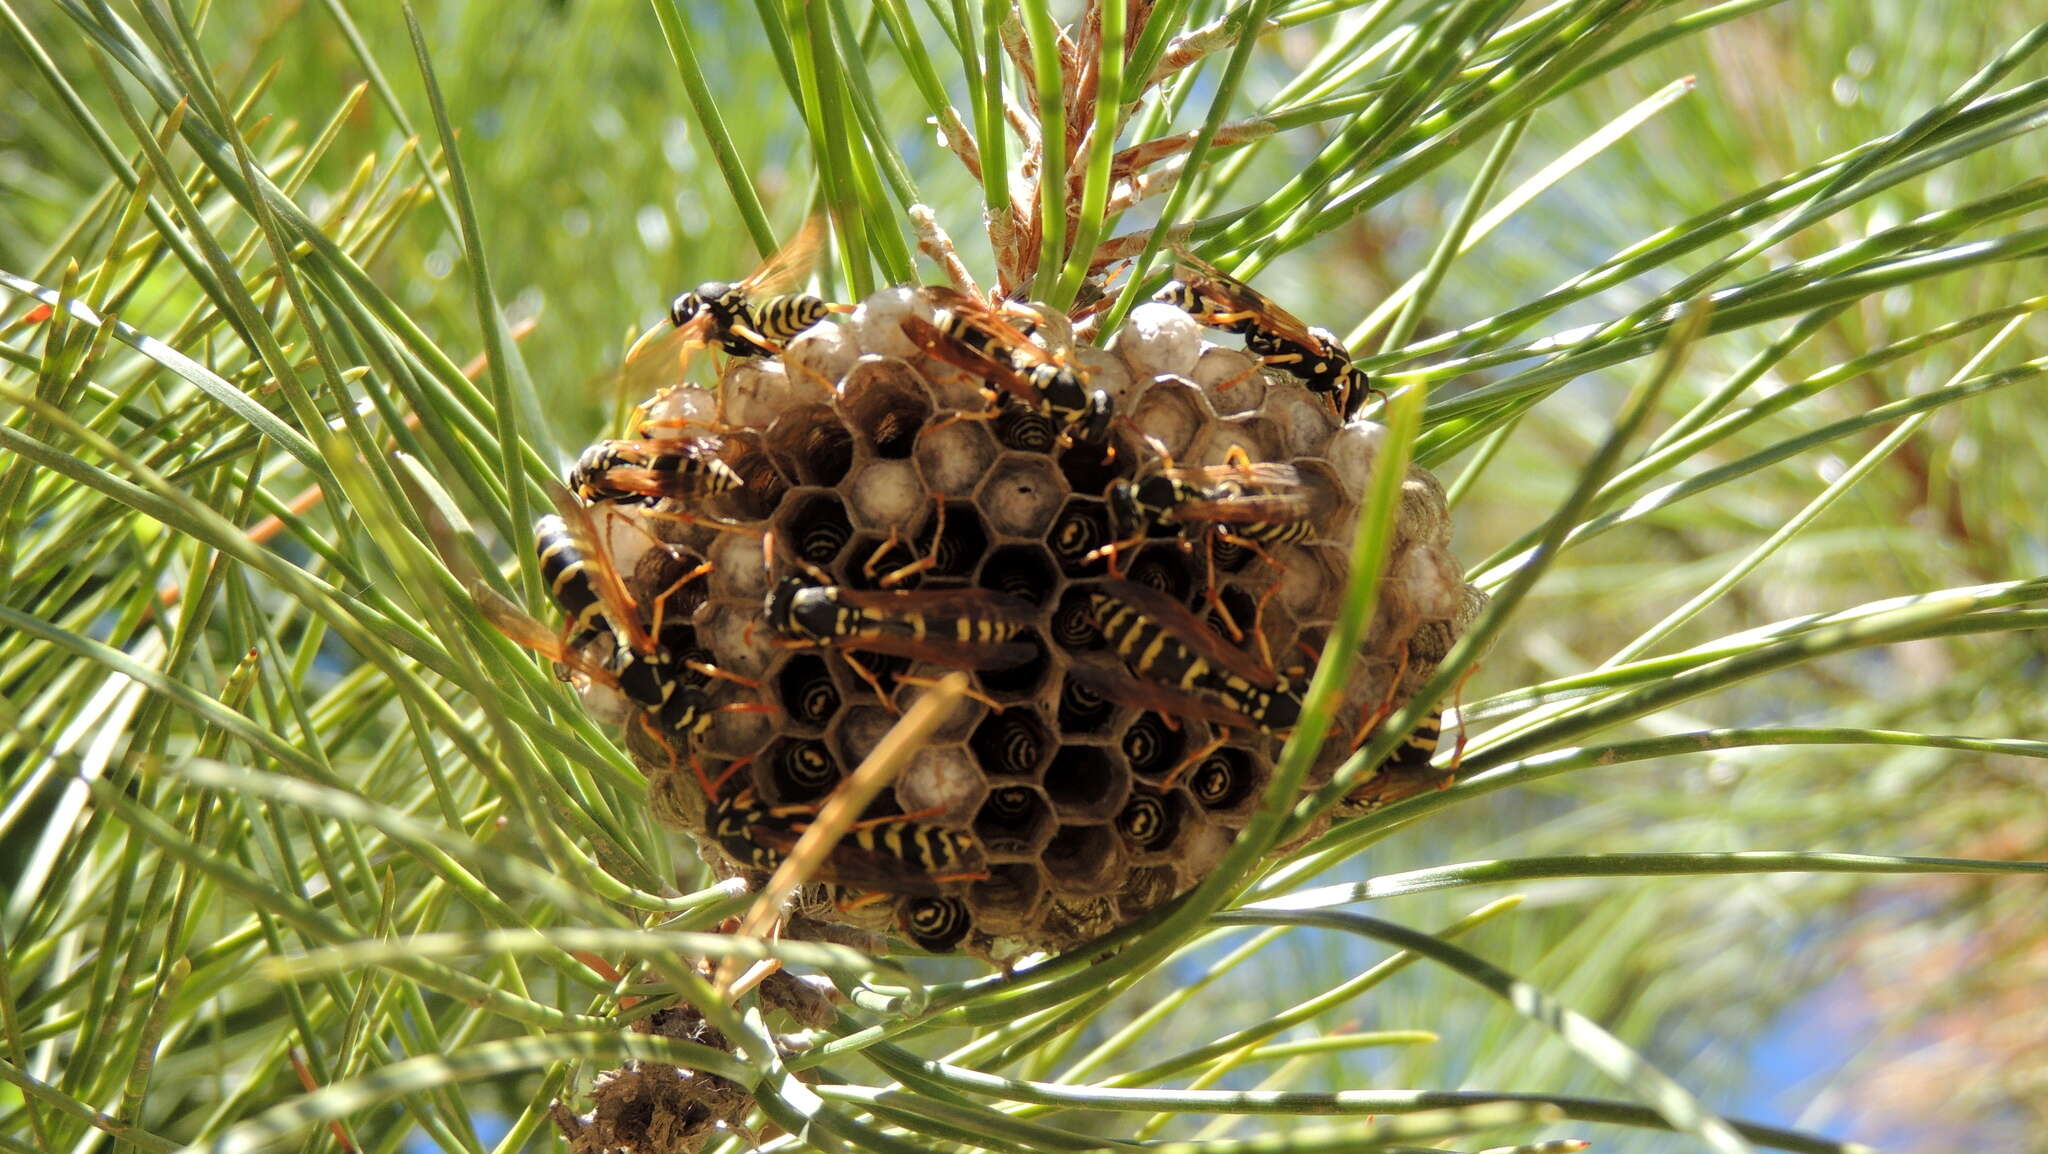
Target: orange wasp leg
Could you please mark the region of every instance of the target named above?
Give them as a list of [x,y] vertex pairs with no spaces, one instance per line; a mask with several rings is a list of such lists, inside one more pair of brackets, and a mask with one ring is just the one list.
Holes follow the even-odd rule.
[[1218,733],[1216,737],[1177,764],[1162,781],[1159,787],[1163,790],[1170,789],[1177,781],[1181,775],[1199,763],[1226,743],[1229,735],[1227,730]]
[[691,581],[707,575],[714,570],[713,562],[705,561],[680,577],[655,596],[652,617],[652,635],[658,639],[663,631],[663,621],[668,598],[679,591]]
[[[945,497],[943,493],[933,492],[932,497],[935,503],[934,525],[931,546],[926,555],[903,566],[883,576],[879,583],[882,588],[890,588],[910,577],[936,567],[939,561],[939,552],[944,532],[946,513]],[[892,542],[897,536],[897,531],[892,527],[891,534]]]

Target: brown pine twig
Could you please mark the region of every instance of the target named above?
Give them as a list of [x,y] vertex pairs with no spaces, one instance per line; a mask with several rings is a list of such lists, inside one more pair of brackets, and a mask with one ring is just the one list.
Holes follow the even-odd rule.
[[914,204],[907,211],[912,222],[919,250],[936,263],[944,272],[954,288],[976,299],[982,299],[980,291],[957,251],[949,236],[938,222],[933,210],[928,205]]

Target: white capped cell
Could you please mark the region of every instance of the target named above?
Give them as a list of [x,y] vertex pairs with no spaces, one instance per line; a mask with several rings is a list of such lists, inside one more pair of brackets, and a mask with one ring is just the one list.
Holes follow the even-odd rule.
[[1182,309],[1160,302],[1147,302],[1134,308],[1109,342],[1108,347],[1123,359],[1135,375],[1141,378],[1162,375],[1187,376],[1192,373],[1201,350],[1201,327]]

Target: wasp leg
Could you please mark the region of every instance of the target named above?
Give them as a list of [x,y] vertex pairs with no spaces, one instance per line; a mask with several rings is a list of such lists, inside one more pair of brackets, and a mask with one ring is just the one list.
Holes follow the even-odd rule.
[[703,789],[708,800],[718,798],[726,783],[736,774],[746,767],[753,758],[750,756],[741,758],[731,763],[714,779],[709,777],[700,759],[693,754],[691,759],[693,772]]
[[[943,537],[946,513],[945,494],[934,492],[932,496],[935,503],[934,525],[931,546],[926,555],[903,566],[883,576],[879,583],[882,588],[890,588],[914,575],[927,571],[937,566],[939,559],[939,551]],[[891,539],[895,539],[897,532],[892,526]]]
[[926,427],[925,431],[927,435],[959,421],[992,421],[1001,413],[1001,394],[991,394],[993,403],[987,408],[979,411],[962,409],[955,409]]
[[839,654],[851,670],[869,685],[883,706],[893,714],[900,714],[901,710],[896,707],[892,694],[884,690],[878,676],[849,652],[842,650]]
[[1138,548],[1144,541],[1144,536],[1140,535],[1129,538],[1111,542],[1090,551],[1082,557],[1082,564],[1090,564],[1099,560],[1107,561],[1108,576],[1122,578],[1123,573],[1117,562],[1117,557],[1121,552]]
[[1163,790],[1170,789],[1181,775],[1224,745],[1228,737],[1228,731],[1222,731],[1200,748],[1176,765],[1162,781],[1159,788]]
[[1469,739],[1469,727],[1466,723],[1462,711],[1462,695],[1466,684],[1479,668],[1475,663],[1461,675],[1453,691],[1453,707],[1458,714],[1458,736],[1454,744],[1453,755],[1448,767],[1448,775],[1442,786],[1446,787],[1454,781],[1462,763],[1462,757]]
[[684,574],[661,591],[653,600],[654,606],[652,616],[652,635],[658,639],[663,631],[663,620],[667,601],[670,596],[678,592],[691,581],[707,575],[715,568],[711,562],[705,561],[695,568]]
[[1251,475],[1253,462],[1248,453],[1241,444],[1233,443],[1226,452],[1223,463],[1227,467],[1236,468],[1247,475]]
[[667,758],[667,767],[671,772],[680,768],[680,756],[674,745],[655,723],[650,712],[642,710],[638,718],[643,729],[663,750]]
[[759,691],[763,684],[757,680],[745,677],[713,664],[694,660],[685,660],[685,667],[706,677],[727,680],[750,690]]
[[838,399],[838,390],[834,382],[814,368],[801,362],[793,363],[785,360],[783,365],[795,368],[799,374],[822,389],[828,398],[834,400]]
[[[813,581],[820,585],[832,585],[836,584],[831,575],[799,554],[793,553],[788,556]],[[763,569],[773,574],[776,556],[776,539],[771,531],[762,531],[761,536],[763,547]],[[750,623],[746,636],[751,637],[752,622]]]
[[766,530],[714,517],[707,517],[688,513],[644,507],[646,517],[686,524],[702,526],[717,532],[734,533],[758,538],[765,536]]
[[1253,620],[1253,632],[1263,663],[1268,670],[1275,669],[1275,662],[1267,639],[1263,631],[1263,612],[1270,600],[1279,590],[1279,584],[1276,580],[1255,602]]
[[888,551],[903,542],[899,528],[892,524],[888,537],[875,548],[861,566],[862,575],[872,580],[877,577],[880,562]]
[[944,816],[948,810],[942,807],[931,807],[911,812],[885,815],[857,820],[848,826],[849,831],[871,828],[890,824],[922,821]]
[[1239,372],[1217,383],[1214,387],[1219,391],[1233,389],[1248,380],[1268,364],[1272,363],[1270,358],[1255,358],[1251,365]]
[[1206,578],[1203,594],[1205,603],[1218,615],[1230,636],[1233,643],[1240,644],[1245,640],[1245,635],[1226,606],[1222,603],[1215,579],[1214,538],[1207,535],[1203,537]]
[[1202,325],[1231,331],[1239,323],[1261,319],[1258,313],[1251,311],[1221,312],[1206,311],[1196,318]]
[[767,356],[778,356],[785,351],[781,343],[773,341],[751,327],[742,323],[732,323],[725,326],[727,332],[739,337],[761,350],[760,355]]
[[1369,739],[1373,730],[1395,709],[1395,696],[1405,675],[1408,659],[1408,647],[1403,644],[1395,672],[1379,705],[1369,713],[1352,738],[1351,747],[1354,752]]

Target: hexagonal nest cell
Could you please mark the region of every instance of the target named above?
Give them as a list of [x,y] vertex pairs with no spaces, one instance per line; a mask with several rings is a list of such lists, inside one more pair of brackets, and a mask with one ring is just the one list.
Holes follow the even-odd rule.
[[[1000,364],[948,346],[958,298],[893,287],[793,341],[788,355],[729,360],[716,394],[678,385],[649,400],[644,435],[725,464],[724,484],[616,504],[667,549],[641,555],[624,577],[640,613],[664,612],[663,652],[636,656],[600,638],[594,659],[660,661],[695,710],[636,696],[628,745],[649,776],[656,817],[697,837],[715,871],[756,880],[931,680],[955,669],[971,672],[972,693],[835,851],[804,926],[879,932],[916,947],[1003,960],[1070,947],[1140,916],[1192,887],[1228,850],[1271,778],[1292,705],[1340,607],[1352,523],[1385,430],[1366,419],[1340,420],[1330,397],[1240,351],[1236,339],[1160,301],[1142,306],[1102,343],[1067,345],[1074,325],[1033,305],[1044,322],[1005,330],[1003,340],[1045,343]],[[1405,483],[1381,611],[1368,630],[1338,724],[1308,784],[1313,787],[1425,680],[1486,601],[1459,577],[1442,486],[1417,467]],[[1450,771],[1407,756],[1389,763],[1337,811],[1341,817],[1448,782]],[[1012,366],[1061,365],[1114,408],[1114,420],[1090,432],[1085,411],[1035,397]],[[1020,305],[988,309],[1016,326]]]

